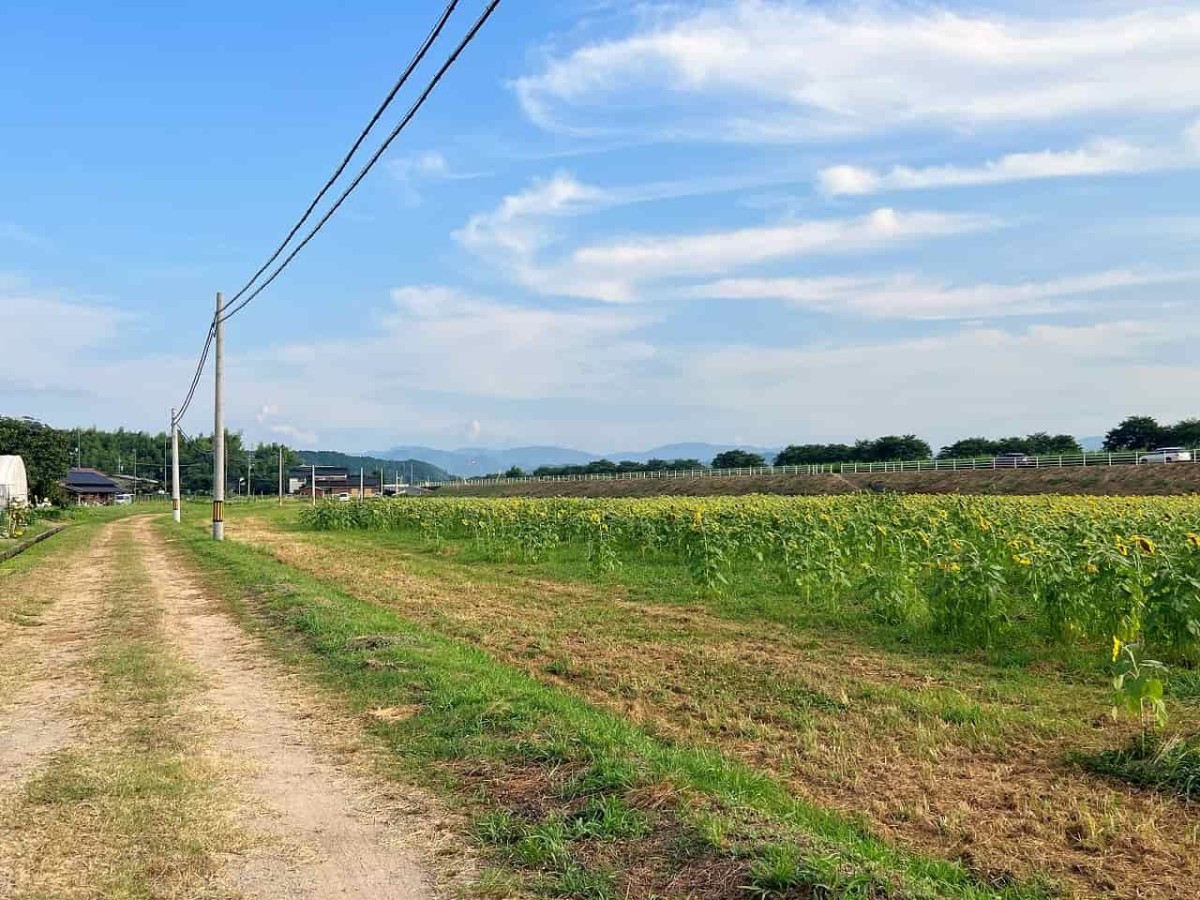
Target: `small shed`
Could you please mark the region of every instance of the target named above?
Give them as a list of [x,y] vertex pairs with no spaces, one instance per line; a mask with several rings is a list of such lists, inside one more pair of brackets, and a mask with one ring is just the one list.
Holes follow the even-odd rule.
[[0,509],[16,504],[24,505],[29,502],[27,476],[23,458],[15,455],[0,456]]

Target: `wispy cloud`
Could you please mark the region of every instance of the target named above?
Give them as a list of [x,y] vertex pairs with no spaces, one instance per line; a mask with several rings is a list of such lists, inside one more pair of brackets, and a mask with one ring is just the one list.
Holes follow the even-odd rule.
[[522,286],[545,294],[594,299],[622,304],[637,299],[637,289],[645,283],[679,281],[721,273],[776,260],[812,255],[868,251],[890,244],[976,232],[1003,224],[993,217],[969,214],[879,209],[860,217],[778,222],[768,225],[682,235],[640,234],[616,240],[587,243],[553,256],[549,251],[564,238],[553,226],[555,219],[585,213],[660,189],[654,188],[641,194],[634,190],[612,191],[584,184],[564,173],[505,198],[496,209],[474,215],[456,235],[464,247],[498,265]]
[[838,165],[822,169],[818,175],[819,187],[827,195],[867,195],[881,192],[998,184],[1017,181],[1116,174],[1127,174],[1200,167],[1199,123],[1189,128],[1180,144],[1169,146],[1144,146],[1117,139],[1096,139],[1078,148],[1069,150],[1050,150],[1009,154],[976,166],[946,165],[923,167],[898,166],[882,171],[851,165]]
[[421,153],[389,161],[386,165],[391,176],[403,189],[406,201],[412,205],[417,205],[423,200],[422,189],[428,183],[447,180],[460,181],[486,177],[488,173],[480,171],[462,171],[452,168],[449,162],[443,154],[437,151],[428,151]]
[[673,279],[721,272],[772,261],[816,254],[842,253],[872,249],[887,244],[968,233],[996,227],[1001,223],[991,216],[934,212],[899,212],[890,208],[880,208],[860,217],[793,222],[692,235],[646,236],[579,248],[570,255],[570,264],[583,273],[620,272],[630,284],[655,279]]
[[958,286],[905,274],[876,277],[782,278],[755,278],[725,279],[684,289],[683,296],[739,300],[752,299],[775,300],[828,313],[883,319],[972,319],[1077,312],[1084,307],[1083,297],[1129,288],[1200,281],[1200,272],[1144,272],[1112,270],[1091,274],[1047,280],[1004,284],[983,283]]
[[[526,115],[543,127],[582,134],[640,129],[664,137],[700,137],[719,140],[788,141],[912,126],[938,126],[959,129],[1085,116],[1188,112],[1200,105],[1200,12],[1189,4],[1159,4],[1141,10],[1017,17],[988,11],[957,12],[946,6],[875,3],[833,7],[819,3],[750,1],[695,8],[684,5],[659,8],[626,38],[593,42],[546,61],[539,71],[517,80],[513,86]],[[598,118],[612,125],[597,129]]]

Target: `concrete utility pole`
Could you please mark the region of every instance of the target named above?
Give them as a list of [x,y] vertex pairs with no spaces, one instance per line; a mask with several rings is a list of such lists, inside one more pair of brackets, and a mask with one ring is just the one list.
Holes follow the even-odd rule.
[[278,455],[278,505],[283,506],[284,490],[283,449],[280,445]]
[[360,466],[360,483],[359,500],[362,501],[365,499],[364,486],[364,468]]
[[316,466],[314,463],[311,467],[311,479],[310,484],[312,505],[316,506]]
[[247,500],[251,495],[252,471],[253,461],[252,450],[247,450],[247,465],[246,488],[246,492]]
[[176,415],[176,409],[172,408],[171,413],[172,493],[172,509],[174,522],[179,523],[181,519],[180,472],[179,460],[178,427]]
[[224,537],[223,509],[225,498],[225,459],[224,406],[224,353],[223,338],[224,326],[222,320],[224,305],[222,292],[216,294],[216,314],[214,319],[215,357],[213,468],[212,539],[221,542]]

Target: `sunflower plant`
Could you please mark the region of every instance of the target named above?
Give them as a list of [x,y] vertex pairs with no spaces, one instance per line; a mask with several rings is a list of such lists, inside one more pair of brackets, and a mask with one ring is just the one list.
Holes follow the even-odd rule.
[[1138,716],[1142,727],[1144,744],[1152,727],[1163,727],[1167,721],[1167,713],[1164,698],[1164,684],[1169,670],[1161,661],[1139,657],[1139,648],[1134,644],[1126,643],[1114,635],[1112,652],[1113,672],[1112,685],[1114,690],[1112,714],[1116,719],[1122,710]]

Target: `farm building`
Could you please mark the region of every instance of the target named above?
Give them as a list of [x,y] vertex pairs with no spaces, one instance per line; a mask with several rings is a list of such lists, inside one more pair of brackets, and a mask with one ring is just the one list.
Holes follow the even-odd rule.
[[80,505],[110,505],[117,495],[124,493],[124,489],[112,479],[95,469],[89,468],[71,468],[62,486],[72,501]]
[[29,501],[26,469],[22,457],[13,455],[0,456],[0,510],[12,504],[24,505]]
[[[315,496],[320,497],[334,497],[346,494],[354,498],[359,497],[360,473],[342,467],[324,466],[315,466]],[[301,466],[289,470],[288,493],[293,495],[308,496],[313,494],[313,466]],[[363,495],[367,498],[380,495],[382,488],[379,474],[364,473],[362,479]]]

